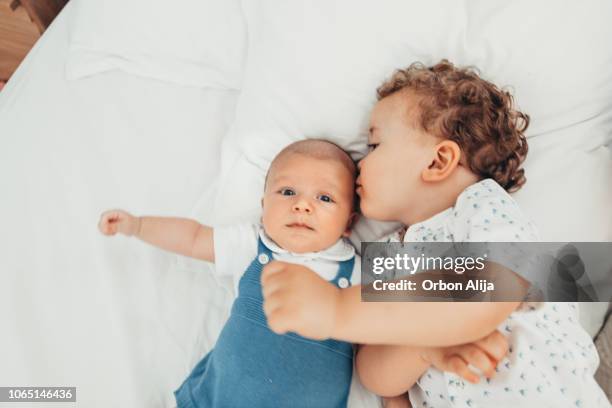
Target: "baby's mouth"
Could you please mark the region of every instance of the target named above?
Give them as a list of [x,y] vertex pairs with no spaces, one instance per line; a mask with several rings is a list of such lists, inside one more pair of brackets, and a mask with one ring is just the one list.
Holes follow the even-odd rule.
[[313,228],[308,225],[304,223],[298,222],[294,222],[296,223],[292,223],[285,225],[290,228],[305,229],[309,230],[314,231],[314,228]]

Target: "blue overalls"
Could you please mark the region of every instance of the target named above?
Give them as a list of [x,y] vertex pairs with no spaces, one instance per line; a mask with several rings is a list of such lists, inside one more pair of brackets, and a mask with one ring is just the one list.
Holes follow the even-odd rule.
[[[316,341],[302,337],[294,333],[279,335],[269,329],[263,309],[263,300],[260,278],[263,265],[272,259],[272,252],[259,239],[258,254],[241,278],[239,284],[238,296],[234,302],[229,319],[220,334],[214,349],[199,362],[179,388],[174,392],[178,408],[231,407],[251,407],[255,408],[292,407],[336,408],[346,406],[351,382],[353,363],[353,351],[350,343],[333,340]],[[338,273],[331,283],[345,287],[350,283],[355,257],[339,263]]]

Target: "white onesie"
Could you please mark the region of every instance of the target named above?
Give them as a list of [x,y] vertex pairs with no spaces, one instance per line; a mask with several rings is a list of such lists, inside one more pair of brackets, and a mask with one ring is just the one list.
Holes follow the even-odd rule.
[[[600,360],[591,338],[578,322],[577,303],[524,303],[497,328],[506,336],[510,344],[509,355],[498,365],[496,374],[492,380],[482,379],[479,384],[472,384],[455,375],[431,368],[425,372],[409,392],[413,408],[467,407],[471,408],[492,407],[582,407],[587,408],[610,407],[609,401],[593,377]],[[470,186],[460,194],[454,206],[425,221],[410,226],[404,235],[403,242],[430,242],[434,241],[471,242],[535,242],[540,240],[533,224],[527,220],[516,203],[504,189],[492,179],[487,179]],[[389,236],[388,241],[399,241],[399,233]]]

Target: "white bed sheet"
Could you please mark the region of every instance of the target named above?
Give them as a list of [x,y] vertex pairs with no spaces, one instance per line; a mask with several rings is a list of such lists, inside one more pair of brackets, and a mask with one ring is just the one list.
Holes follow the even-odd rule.
[[[131,239],[103,237],[97,230],[98,215],[106,208],[120,207],[142,214],[188,215],[217,174],[220,141],[233,117],[237,93],[184,87],[114,72],[76,81],[65,81],[64,69],[68,46],[67,24],[72,8],[71,2],[37,44],[0,95],[0,386],[77,386],[77,407],[174,407],[173,393],[205,348],[209,348],[224,319],[228,297],[216,288],[204,262],[176,264],[176,257]],[[39,403],[35,406],[74,407],[73,403]],[[1,405],[23,407],[23,403]]]

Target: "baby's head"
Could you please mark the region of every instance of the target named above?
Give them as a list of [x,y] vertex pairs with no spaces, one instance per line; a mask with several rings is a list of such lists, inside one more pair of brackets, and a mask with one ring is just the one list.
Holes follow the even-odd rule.
[[282,150],[271,163],[266,179],[262,204],[263,208],[262,221],[266,234],[282,248],[295,253],[317,252],[332,246],[340,237],[348,235],[355,212],[354,206],[355,200],[354,188],[356,169],[353,161],[346,152],[331,142],[315,139],[308,139],[291,144]]
[[518,190],[525,182],[524,172],[521,165],[527,153],[527,144],[524,134],[529,122],[528,116],[514,109],[512,95],[479,77],[473,69],[456,67],[448,61],[444,60],[430,68],[418,63],[403,70],[399,70],[377,90],[379,100],[371,113],[369,143],[371,152],[359,163],[360,173],[357,191],[361,198],[360,207],[365,216],[382,220],[398,220],[409,224],[423,220],[452,205],[461,191],[471,184],[486,178],[492,178],[508,191]]

